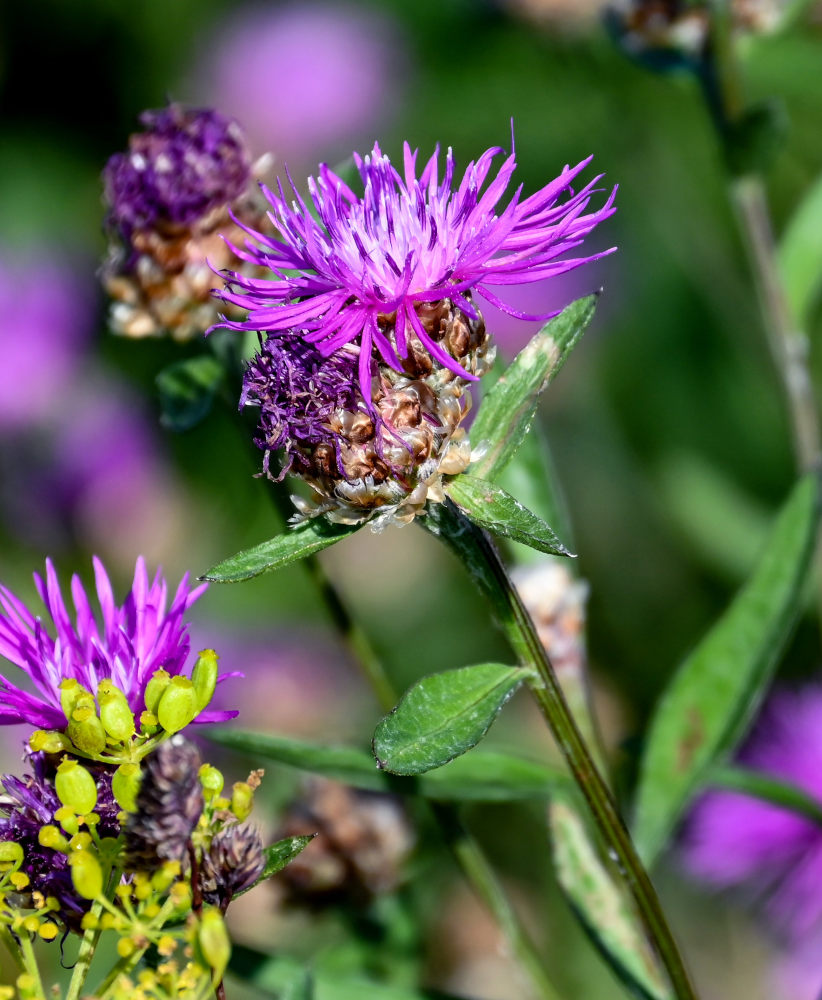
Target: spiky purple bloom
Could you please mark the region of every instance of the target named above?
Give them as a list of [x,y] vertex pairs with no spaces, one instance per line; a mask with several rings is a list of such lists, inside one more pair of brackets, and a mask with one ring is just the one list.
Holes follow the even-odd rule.
[[[60,682],[72,678],[94,694],[101,680],[109,678],[127,697],[131,710],[137,715],[145,709],[144,694],[148,681],[160,667],[173,676],[182,674],[189,656],[190,644],[185,614],[204,591],[205,585],[189,590],[187,574],[182,580],[169,607],[167,583],[159,570],[151,582],[142,556],[137,560],[132,588],[121,606],[115,603],[112,587],[102,563],[95,557],[93,562],[100,617],[98,621],[78,575],[71,578],[71,594],[75,612],[73,620],[66,605],[52,561],[47,560],[45,579],[34,573],[35,584],[53,625],[54,636],[50,635],[40,616],[36,616],[10,591],[0,584],[0,654],[21,669],[31,681],[37,693],[26,691],[5,677],[0,677],[0,724],[26,723],[43,728],[63,728],[68,724],[61,706]],[[220,721],[236,716],[236,711],[204,711],[196,718],[198,722]]]
[[139,118],[145,130],[130,137],[128,151],[111,156],[103,174],[106,200],[109,206],[108,223],[126,236],[135,230],[153,228],[162,223],[185,226],[232,201],[243,192],[251,176],[251,163],[243,132],[236,121],[210,109],[195,109],[172,103],[162,109],[145,111]]
[[[23,862],[20,869],[30,878],[30,889],[56,898],[61,906],[58,915],[70,929],[79,930],[81,917],[89,909],[90,903],[78,895],[74,889],[67,854],[39,844],[39,832],[44,825],[58,825],[54,817],[61,804],[53,783],[54,773],[52,765],[44,754],[34,753],[28,759],[33,772],[20,778],[6,774],[0,780],[3,790],[0,794],[0,841],[15,841],[23,850]],[[97,781],[98,799],[94,810],[100,819],[96,830],[100,837],[116,837],[120,831],[118,816],[120,809],[111,792],[111,774],[102,768],[92,770]]]
[[[686,826],[681,856],[689,873],[716,889],[738,888],[761,903],[766,917],[777,932],[785,935],[795,945],[812,933],[822,931],[822,829],[814,822],[788,810],[736,792],[711,791],[698,802]],[[792,691],[781,691],[771,697],[738,759],[744,766],[796,785],[822,804],[822,687],[815,685]]]
[[[359,344],[359,386],[367,405],[371,399],[371,362],[373,352],[396,371],[402,371],[412,333],[437,362],[464,378],[473,378],[458,361],[430,336],[418,314],[420,307],[449,300],[471,320],[479,318],[470,296],[473,291],[512,314],[527,318],[501,301],[488,287],[526,283],[566,272],[605,254],[559,259],[580,245],[597,224],[614,213],[615,187],[601,208],[585,214],[599,176],[574,193],[571,184],[590,162],[590,156],[529,197],[521,200],[521,186],[504,209],[496,213],[517,164],[512,152],[483,192],[494,158],[505,151],[495,146],[470,163],[459,185],[454,188],[455,163],[449,148],[442,181],[438,171],[438,148],[417,178],[416,153],[405,143],[402,175],[376,145],[367,157],[353,156],[365,189],[362,199],[324,163],[307,184],[319,222],[295,187],[295,200],[289,203],[280,182],[277,194],[264,187],[281,240],[244,227],[254,242],[247,241],[245,250],[233,248],[242,260],[271,270],[275,278],[259,280],[231,272],[228,290],[218,294],[229,304],[248,310],[247,321],[222,321],[228,328],[280,335],[298,332],[326,358],[350,344]],[[385,317],[393,317],[393,334],[385,334]]]

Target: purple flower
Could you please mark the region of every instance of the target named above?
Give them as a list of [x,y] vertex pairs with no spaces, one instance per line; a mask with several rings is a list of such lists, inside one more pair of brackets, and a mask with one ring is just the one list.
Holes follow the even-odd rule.
[[[822,928],[822,827],[796,813],[732,791],[711,791],[698,802],[687,824],[682,848],[684,865],[695,877],[718,889],[738,888],[762,902],[765,914],[772,925],[795,945]],[[796,691],[782,691],[772,696],[739,757],[740,764],[764,774],[795,784],[822,804],[822,686],[808,686]]]
[[109,206],[108,223],[128,237],[134,230],[148,229],[163,224],[186,226],[238,197],[244,190],[251,176],[251,164],[243,133],[237,122],[210,109],[188,109],[176,103],[165,108],[146,111],[139,117],[146,130],[130,137],[128,151],[111,156],[103,174],[106,200]]
[[325,358],[357,344],[359,384],[364,399],[370,407],[373,353],[394,370],[401,371],[414,335],[438,363],[465,379],[475,378],[431,335],[418,312],[446,300],[475,322],[480,316],[470,297],[474,292],[513,315],[531,319],[501,301],[489,288],[530,282],[565,273],[604,254],[561,259],[614,211],[615,188],[600,209],[586,214],[598,177],[575,193],[570,185],[591,160],[587,158],[529,197],[521,199],[519,187],[506,207],[496,213],[516,166],[513,152],[504,160],[495,178],[482,190],[500,148],[494,146],[469,165],[461,181],[454,187],[455,164],[449,148],[441,181],[438,170],[438,149],[417,178],[416,155],[405,143],[403,174],[398,172],[376,144],[370,157],[353,156],[365,189],[361,199],[326,165],[307,183],[317,217],[294,188],[295,201],[288,203],[281,182],[276,194],[264,187],[281,240],[245,228],[255,242],[247,241],[247,250],[233,249],[242,260],[271,269],[274,278],[260,280],[231,272],[228,290],[218,294],[228,303],[249,311],[245,322],[226,320],[221,324],[236,330],[262,331],[281,336],[297,332]]
[[[172,676],[182,674],[189,656],[189,637],[184,615],[205,589],[204,585],[190,591],[187,576],[182,579],[169,608],[167,585],[159,570],[151,582],[143,559],[138,557],[132,588],[122,606],[116,605],[110,582],[101,561],[93,559],[101,622],[96,619],[87,595],[77,575],[72,577],[71,594],[75,610],[74,621],[66,606],[53,565],[47,559],[45,580],[35,573],[35,584],[53,625],[54,638],[40,619],[6,588],[0,585],[0,654],[26,673],[37,693],[24,690],[6,678],[0,676],[0,724],[28,723],[37,727],[63,729],[68,724],[61,706],[60,683],[72,678],[94,695],[102,679],[110,679],[127,697],[131,710],[137,715],[145,709],[144,692],[149,679],[161,668]],[[201,722],[225,720],[238,714],[232,711],[203,711],[196,719]]]
[[251,5],[232,9],[209,45],[202,47],[195,86],[198,98],[239,117],[258,154],[270,151],[283,163],[311,165],[321,156],[332,158],[373,133],[394,105],[403,82],[408,79],[408,49],[383,11],[372,5],[366,11],[359,5],[302,0],[282,5]]

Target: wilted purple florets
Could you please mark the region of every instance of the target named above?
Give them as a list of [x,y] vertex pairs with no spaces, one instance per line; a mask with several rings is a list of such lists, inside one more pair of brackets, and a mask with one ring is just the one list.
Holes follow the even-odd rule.
[[471,291],[517,315],[488,288],[538,280],[565,272],[604,254],[559,259],[581,244],[594,227],[613,213],[614,190],[599,210],[585,214],[599,177],[574,194],[571,184],[591,160],[586,159],[523,201],[518,188],[507,207],[496,213],[516,166],[513,153],[506,158],[494,179],[482,191],[494,158],[504,150],[494,147],[469,165],[462,180],[454,187],[455,163],[450,149],[440,181],[437,150],[417,178],[416,153],[404,144],[404,172],[400,174],[376,144],[370,156],[354,158],[365,189],[362,199],[326,165],[307,184],[318,220],[295,188],[295,201],[289,202],[280,183],[277,194],[264,187],[281,240],[247,229],[252,240],[245,251],[233,248],[241,259],[274,272],[272,280],[260,280],[231,272],[229,289],[220,295],[228,303],[249,311],[245,322],[223,321],[229,328],[288,335],[298,332],[327,357],[349,344],[359,346],[359,383],[367,405],[371,399],[371,354],[401,372],[414,336],[440,365],[467,379],[475,377],[429,331],[419,316],[421,309],[447,301],[474,322],[480,318]]
[[[812,932],[822,932],[822,828],[813,821],[788,810],[736,792],[712,790],[699,801],[687,825],[682,849],[685,866],[695,877],[718,889],[738,888],[764,903],[764,912],[776,929],[797,945]],[[763,774],[795,784],[822,804],[822,686],[808,686],[796,691],[782,691],[771,698],[739,758],[740,763]]]
[[126,235],[137,229],[152,228],[160,224],[187,225],[238,197],[244,190],[251,176],[251,163],[243,132],[235,121],[209,109],[188,109],[176,103],[165,108],[146,111],[139,118],[146,131],[130,136],[128,151],[112,155],[104,171],[105,196],[109,207],[108,222]]
[[[0,724],[28,723],[41,728],[64,728],[67,721],[61,705],[60,683],[71,678],[95,695],[102,679],[110,679],[127,698],[132,711],[138,715],[145,708],[144,695],[147,682],[160,667],[173,676],[182,674],[189,656],[189,637],[184,615],[205,589],[204,585],[190,591],[187,576],[182,579],[169,608],[167,584],[159,571],[151,582],[142,558],[137,559],[132,589],[121,606],[116,605],[111,585],[101,561],[93,559],[100,618],[99,622],[78,576],[72,576],[71,593],[76,614],[71,616],[64,600],[53,564],[47,559],[45,580],[35,573],[34,581],[52,623],[53,637],[39,616],[35,616],[10,590],[0,585],[0,654],[26,673],[37,693],[20,688],[5,677],[0,677]],[[198,721],[215,721],[233,717],[237,712],[204,712],[198,716]]]

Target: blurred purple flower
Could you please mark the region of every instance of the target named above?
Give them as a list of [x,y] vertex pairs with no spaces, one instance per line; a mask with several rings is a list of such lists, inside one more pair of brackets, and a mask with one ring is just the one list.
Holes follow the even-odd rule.
[[406,60],[401,41],[387,17],[376,8],[307,1],[279,6],[250,6],[233,12],[212,43],[203,47],[206,54],[198,72],[197,97],[239,118],[258,153],[270,152],[293,168],[308,165],[337,148],[346,149],[376,131],[396,97],[399,82],[406,76]]
[[69,265],[44,247],[29,255],[12,255],[11,249],[0,249],[0,433],[18,431],[38,421],[55,406],[55,399],[76,369],[93,324],[93,299],[89,284],[83,282]]
[[[101,620],[97,618],[78,575],[71,577],[71,594],[75,611],[74,622],[67,609],[53,564],[47,559],[45,580],[34,573],[35,585],[53,625],[54,636],[50,635],[39,615],[35,616],[12,592],[0,584],[0,654],[26,673],[38,693],[27,691],[0,676],[0,724],[28,723],[43,728],[64,728],[67,722],[61,705],[60,682],[73,678],[94,695],[101,680],[109,679],[125,694],[133,713],[138,714],[145,708],[144,693],[149,679],[161,668],[173,676],[182,674],[189,656],[190,643],[184,615],[205,589],[205,585],[189,590],[187,575],[182,580],[168,608],[168,589],[160,570],[150,582],[142,556],[136,563],[133,586],[122,605],[116,605],[109,579],[101,562],[94,558],[95,580]],[[236,716],[236,712],[203,711],[198,717],[199,722],[219,721]]]
[[[736,792],[711,791],[698,802],[687,824],[682,845],[682,859],[689,873],[716,889],[738,888],[761,903],[771,926],[794,947],[822,931],[822,828],[814,822],[788,810]],[[741,765],[796,785],[822,804],[822,686],[806,686],[796,691],[782,691],[772,695],[738,759]]]
[[[570,186],[590,162],[590,156],[529,197],[520,200],[521,187],[501,213],[495,212],[507,189],[517,164],[513,153],[506,157],[493,180],[482,191],[500,147],[492,147],[470,164],[454,189],[455,161],[449,148],[441,181],[438,170],[438,148],[417,177],[417,153],[404,144],[404,173],[398,172],[376,144],[371,155],[354,157],[365,191],[361,199],[326,164],[307,182],[318,220],[295,189],[295,201],[289,202],[280,183],[278,195],[263,187],[282,240],[247,229],[256,242],[235,251],[240,258],[272,271],[273,280],[256,280],[234,272],[222,299],[249,312],[247,321],[222,320],[223,327],[287,335],[297,331],[325,357],[356,343],[359,349],[359,385],[366,404],[371,405],[372,351],[397,372],[402,370],[413,334],[438,363],[465,379],[475,378],[426,331],[418,310],[448,300],[473,321],[480,317],[470,298],[473,292],[520,319],[548,318],[558,310],[532,318],[498,299],[488,286],[509,286],[561,275],[613,251],[572,258],[562,257],[582,244],[589,232],[614,213],[615,187],[601,207],[586,215],[599,175],[575,192]],[[395,313],[392,336],[386,335],[383,318]]]

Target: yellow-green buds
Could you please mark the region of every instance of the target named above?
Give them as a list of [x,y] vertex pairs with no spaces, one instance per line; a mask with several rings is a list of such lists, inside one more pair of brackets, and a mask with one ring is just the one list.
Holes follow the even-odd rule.
[[67,720],[71,720],[74,709],[78,707],[79,703],[92,697],[90,692],[86,689],[75,679],[71,678],[66,678],[59,684],[61,706],[65,715]]
[[103,875],[101,867],[94,853],[88,850],[73,851],[69,856],[69,863],[71,870],[72,881],[75,889],[79,895],[86,899],[92,900],[101,895],[103,888]]
[[171,678],[166,670],[160,668],[153,674],[146,687],[144,698],[147,711],[156,715],[160,700],[163,693],[170,683]]
[[132,763],[126,763],[117,768],[112,778],[112,792],[117,802],[124,811],[133,812],[136,808],[136,798],[140,785],[141,773],[139,765]]
[[251,813],[253,806],[253,791],[250,785],[246,782],[235,782],[233,788],[231,802],[231,810],[240,822],[245,821]]
[[231,955],[231,947],[229,937],[220,911],[216,907],[208,906],[203,909],[197,931],[197,943],[203,957],[212,970],[214,981],[219,982],[222,978]]
[[38,841],[41,846],[65,853],[70,852],[69,844],[67,840],[56,826],[52,825],[44,825],[38,832]]
[[220,794],[224,785],[224,778],[221,772],[216,768],[208,764],[203,764],[199,770],[199,777],[206,799],[212,799]]
[[62,752],[69,749],[71,745],[70,741],[61,733],[52,731],[38,730],[33,732],[29,740],[29,744],[32,751],[36,752],[40,751],[50,754],[54,754]]
[[187,678],[175,675],[162,693],[157,709],[157,715],[159,722],[163,729],[172,734],[181,730],[191,722],[198,713],[197,700],[193,683]]
[[97,698],[100,709],[100,716],[102,724],[108,736],[116,742],[121,742],[129,740],[135,731],[134,717],[124,693],[120,690],[108,679],[104,679],[100,683],[97,690]]
[[24,855],[21,845],[13,841],[0,842],[0,872],[5,872],[18,869],[23,860]]
[[82,693],[78,697],[69,717],[69,723],[67,729],[67,734],[76,748],[91,756],[98,756],[106,747],[106,732],[97,714],[94,698],[89,693]]
[[69,806],[79,814],[86,814],[93,810],[97,802],[98,793],[95,780],[89,771],[73,759],[67,759],[58,766],[55,781],[55,788],[59,799],[64,806]]
[[210,702],[215,690],[218,676],[218,655],[213,649],[205,649],[200,652],[192,672],[192,680],[195,692],[197,712],[201,712]]

